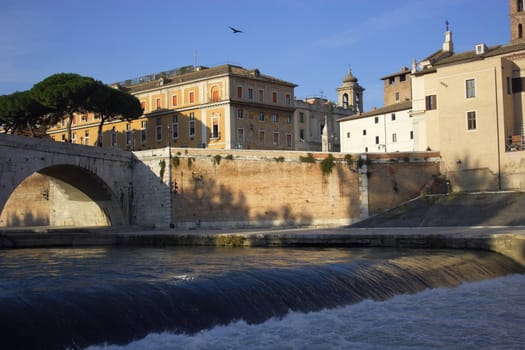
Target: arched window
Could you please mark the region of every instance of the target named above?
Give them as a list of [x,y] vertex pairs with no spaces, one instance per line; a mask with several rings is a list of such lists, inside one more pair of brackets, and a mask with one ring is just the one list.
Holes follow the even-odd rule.
[[523,38],[523,30],[521,22],[519,25],[518,23],[518,38],[521,39]]
[[344,109],[348,109],[348,94],[343,94],[343,107]]
[[212,98],[212,102],[218,102],[219,100],[219,90],[217,86],[213,86],[215,87],[212,87],[211,92]]

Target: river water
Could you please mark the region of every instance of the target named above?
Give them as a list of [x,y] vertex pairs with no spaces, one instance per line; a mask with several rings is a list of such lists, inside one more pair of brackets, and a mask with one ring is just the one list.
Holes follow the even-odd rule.
[[190,248],[151,248],[105,247],[7,250],[0,252],[0,348],[11,349],[328,349],[525,349],[525,269],[505,257],[486,252],[329,248],[325,249],[229,248],[194,247]]

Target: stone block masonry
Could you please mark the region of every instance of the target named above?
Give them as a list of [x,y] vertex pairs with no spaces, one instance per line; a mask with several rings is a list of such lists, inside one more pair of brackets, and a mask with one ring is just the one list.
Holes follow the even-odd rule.
[[[136,223],[165,227],[172,225],[179,228],[214,228],[237,227],[296,226],[342,226],[350,224],[368,216],[368,211],[373,213],[388,209],[419,194],[416,189],[423,189],[439,173],[438,154],[426,152],[405,156],[401,162],[397,153],[394,160],[368,154],[368,162],[358,161],[360,155],[353,155],[354,162],[349,162],[344,154],[336,153],[331,154],[333,165],[330,172],[324,171],[320,163],[329,157],[329,153],[319,153],[309,154],[297,152],[239,150],[220,150],[171,148],[171,162],[169,149],[135,152],[138,161],[146,171],[156,173],[159,179],[145,183],[141,182],[140,170],[135,169],[135,188],[144,188],[140,198],[135,197]],[[363,208],[362,203],[368,203],[367,208]],[[393,181],[392,174],[397,178]]]

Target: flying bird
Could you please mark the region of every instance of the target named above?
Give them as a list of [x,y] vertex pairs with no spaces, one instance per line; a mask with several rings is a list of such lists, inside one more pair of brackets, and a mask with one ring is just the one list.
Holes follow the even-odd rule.
[[230,26],[229,28],[231,29],[234,34],[237,33],[243,33],[243,31],[241,30],[239,30],[235,28]]

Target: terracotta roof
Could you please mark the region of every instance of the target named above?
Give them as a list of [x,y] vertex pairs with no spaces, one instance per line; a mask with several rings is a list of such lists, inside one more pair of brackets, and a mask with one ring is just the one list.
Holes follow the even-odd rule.
[[363,113],[357,114],[350,116],[344,117],[337,120],[338,122],[363,118],[395,112],[403,110],[412,109],[412,101],[406,101],[382,107]]
[[476,50],[473,50],[451,55],[441,57],[436,53],[430,56],[429,55],[432,67],[426,68],[416,73],[418,75],[435,72],[437,67],[472,62],[484,59],[485,58],[508,54],[525,50],[525,43],[517,43],[519,44],[499,45],[486,47],[484,53],[476,53]]
[[238,66],[228,64],[210,68],[200,67],[200,69],[178,75],[164,77],[142,83],[134,84],[120,88],[132,93],[158,88],[160,85],[161,80],[163,80],[162,86],[166,86],[183,83],[186,83],[214,77],[228,75],[241,77],[289,86],[296,87],[297,85],[293,83],[275,78],[265,74],[261,74],[258,69],[253,69],[249,70],[239,66]]
[[379,79],[384,80],[385,80],[390,78],[407,74],[411,74],[411,70],[410,69],[406,67],[402,67],[401,71],[387,75]]

